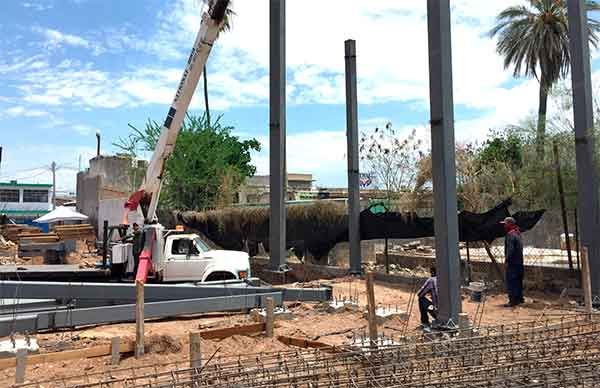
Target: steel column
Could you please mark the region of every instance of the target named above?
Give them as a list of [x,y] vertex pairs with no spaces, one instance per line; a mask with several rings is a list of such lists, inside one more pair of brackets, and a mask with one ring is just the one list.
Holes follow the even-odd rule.
[[[43,312],[35,314],[29,314],[0,318],[0,336],[7,336],[14,332],[27,332],[31,333],[42,330],[121,322],[129,322],[135,320],[135,304],[122,305]],[[277,306],[282,304],[282,292],[272,292],[258,294],[182,300],[145,303],[144,308],[144,315],[146,319],[213,312],[230,311],[238,311],[251,308],[266,306],[266,297],[273,297]]]
[[350,273],[359,275],[362,271],[360,228],[360,199],[359,174],[358,120],[356,52],[356,42],[353,40],[345,40],[345,47],[346,98],[347,135],[348,181],[348,210],[349,238],[350,264]]
[[577,184],[577,204],[580,216],[581,228],[581,245],[588,248],[592,292],[595,296],[600,294],[600,241],[596,235],[600,227],[598,200],[598,177],[594,157],[594,138],[592,132],[594,125],[590,59],[588,39],[587,12],[585,1],[581,0],[568,0],[569,33],[571,54],[571,72],[572,82],[576,156]]
[[286,163],[286,149],[285,145],[286,137],[286,96],[285,23],[285,0],[270,0],[270,179],[270,243],[269,249],[271,270],[278,270],[287,262],[286,251],[286,215],[285,202],[287,194]]
[[450,7],[449,0],[427,0],[428,26],[431,123],[432,161],[436,253],[437,273],[439,292],[439,320],[441,324],[453,323],[458,324],[458,315],[461,310],[460,287],[460,267],[458,245],[458,230],[454,128],[452,78],[451,35]]

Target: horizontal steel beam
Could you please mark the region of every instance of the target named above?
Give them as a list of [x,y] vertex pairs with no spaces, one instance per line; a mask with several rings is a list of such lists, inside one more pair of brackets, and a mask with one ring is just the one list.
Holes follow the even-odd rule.
[[[51,299],[103,300],[108,301],[135,301],[135,285],[131,283],[90,283],[80,282],[76,283],[58,282],[34,282],[0,281],[0,298]],[[272,291],[272,287],[257,287],[249,286],[243,283],[229,283],[223,285],[219,284],[198,286],[191,284],[168,285],[148,284],[144,287],[145,296],[147,301],[158,301],[217,297],[221,296],[242,295],[268,292]]]
[[[51,299],[89,301],[97,301],[109,304],[125,304],[129,301],[135,301],[135,285],[128,283],[98,283],[34,282],[0,281],[0,299],[8,298],[31,299]],[[268,285],[262,286],[253,286],[240,281],[215,284],[179,284],[175,285],[153,284],[147,284],[144,288],[146,302],[154,302],[172,300],[205,298],[273,292],[283,292],[285,301],[323,301],[332,299],[332,289],[327,287],[315,288],[275,288]]]
[[333,296],[333,291],[331,287],[322,286],[318,288],[284,288],[276,287],[272,290],[278,291],[282,291],[284,301],[327,301],[332,300]]
[[[0,319],[0,336],[7,336],[13,333],[32,333],[43,330],[75,327],[81,326],[135,321],[135,304],[76,309],[19,315]],[[266,306],[266,297],[272,297],[277,305],[282,305],[283,297],[281,291],[248,295],[240,295],[232,296],[155,302],[145,303],[144,308],[144,314],[146,319],[160,318],[203,313],[227,311],[236,311]]]

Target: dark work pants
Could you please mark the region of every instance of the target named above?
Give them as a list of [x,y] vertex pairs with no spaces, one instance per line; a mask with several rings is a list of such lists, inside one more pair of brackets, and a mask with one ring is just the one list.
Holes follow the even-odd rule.
[[523,285],[524,269],[522,265],[508,265],[506,272],[506,284],[509,301],[509,303],[514,304],[524,303],[523,294]]
[[428,314],[430,314],[435,320],[437,317],[437,313],[433,310],[429,310],[429,307],[432,306],[432,302],[427,298],[425,296],[421,296],[420,298],[419,296],[419,307],[421,318],[421,324],[425,325],[429,325],[429,318]]

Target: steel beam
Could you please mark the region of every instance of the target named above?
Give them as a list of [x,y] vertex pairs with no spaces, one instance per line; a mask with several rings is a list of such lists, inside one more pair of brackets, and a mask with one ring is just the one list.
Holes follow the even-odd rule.
[[576,156],[577,184],[577,201],[578,211],[580,215],[581,245],[588,248],[588,254],[593,295],[600,295],[600,241],[596,235],[600,226],[598,195],[598,175],[594,158],[595,142],[593,134],[594,122],[594,106],[592,96],[592,91],[587,14],[586,2],[582,0],[568,0],[569,35],[571,55],[571,68]]
[[[120,283],[72,283],[0,281],[0,299],[53,299],[106,302],[104,304],[124,304],[135,300],[135,285]],[[331,300],[331,288],[326,287],[316,288],[274,288],[268,285],[257,287],[239,282],[235,283],[192,285],[194,284],[166,285],[149,284],[145,285],[145,300],[151,302],[186,299],[209,298],[239,295],[247,295],[272,292],[283,292],[285,300],[322,301]]]
[[350,273],[359,275],[362,271],[360,227],[360,199],[359,176],[358,122],[357,83],[356,56],[356,42],[353,40],[345,40],[345,47],[346,98],[347,132],[348,183],[348,210],[350,265]]
[[278,271],[287,262],[286,247],[286,213],[285,202],[287,194],[286,163],[286,76],[285,43],[286,32],[285,21],[285,0],[270,0],[270,179],[270,223],[269,227],[270,237],[269,251],[270,255],[270,270]]
[[[31,333],[43,330],[122,322],[129,322],[135,320],[135,303],[126,305],[110,306],[45,312],[34,314],[26,314],[13,317],[0,318],[0,336],[7,336],[16,332],[27,332]],[[144,308],[145,319],[159,318],[202,313],[228,311],[235,311],[266,306],[266,297],[272,297],[277,305],[281,305],[283,297],[281,292],[265,293],[211,298],[191,299],[145,303]]]
[[458,230],[454,128],[452,78],[451,35],[450,6],[448,0],[427,0],[428,26],[431,122],[432,166],[434,201],[434,208],[437,275],[439,291],[439,320],[441,324],[453,323],[458,325],[458,315],[461,310],[460,287],[460,267],[458,245]]

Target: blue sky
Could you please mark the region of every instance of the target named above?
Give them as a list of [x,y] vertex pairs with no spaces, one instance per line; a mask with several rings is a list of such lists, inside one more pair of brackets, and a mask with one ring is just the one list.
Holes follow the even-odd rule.
[[[47,168],[53,160],[59,164],[58,187],[60,191],[74,191],[76,171],[95,153],[95,132],[102,132],[104,153],[116,152],[110,144],[128,133],[128,123],[141,127],[148,118],[162,122],[171,102],[186,59],[198,29],[202,4],[201,0],[5,0],[0,25],[0,144],[5,148],[0,180],[17,179],[45,183],[51,179]],[[288,0],[287,60],[288,64],[288,171],[313,173],[319,186],[345,186],[344,39],[357,39],[358,55],[360,128],[364,130],[390,122],[407,134],[413,127],[427,143],[428,101],[427,44],[425,0]],[[483,141],[489,129],[520,121],[537,108],[537,86],[534,80],[514,80],[494,51],[495,42],[486,36],[497,12],[519,0],[454,0],[453,5],[453,51],[456,136],[458,142]],[[224,114],[223,122],[235,126],[235,135],[258,138],[263,144],[263,151],[253,156],[259,172],[268,174],[268,0],[233,0],[236,15],[232,31],[220,37],[208,64],[209,93],[214,115]],[[203,113],[201,83],[190,108],[193,113]]]

